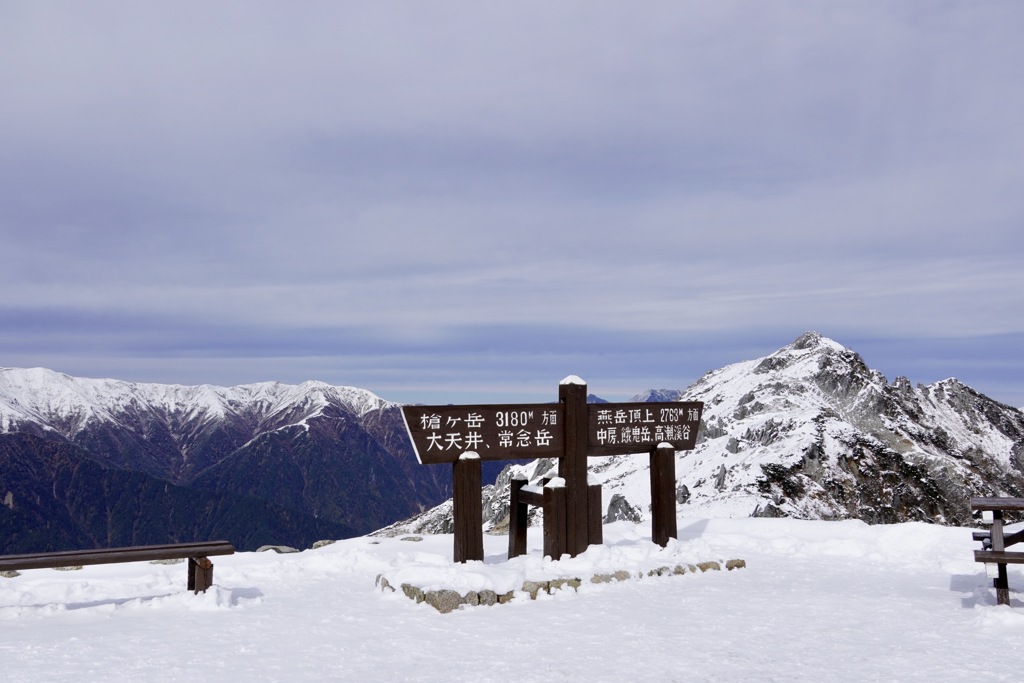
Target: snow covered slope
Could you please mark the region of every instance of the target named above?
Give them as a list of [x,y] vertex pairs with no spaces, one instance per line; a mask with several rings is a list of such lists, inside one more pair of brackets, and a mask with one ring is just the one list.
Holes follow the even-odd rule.
[[403,572],[417,586],[442,576],[452,586],[506,582],[505,538],[485,537],[485,562],[451,563],[452,535],[385,539],[360,537],[295,554],[243,553],[215,559],[215,586],[203,595],[186,592],[184,565],[127,564],[86,567],[79,571],[30,570],[13,579],[0,578],[0,659],[7,682],[144,680],[148,683],[190,681],[414,681],[473,682],[579,680],[594,683],[713,681],[719,682],[1020,681],[1020,661],[1012,656],[1024,638],[1024,570],[1010,565],[1011,606],[998,606],[983,567],[973,561],[970,529],[911,523],[870,527],[858,521],[830,522],[772,519],[713,520],[680,518],[679,541],[663,551],[650,542],[650,527],[621,522],[606,527],[607,547],[588,550],[570,563],[542,561],[540,533],[531,535],[530,562],[556,576],[565,564],[595,572],[603,558],[616,554],[616,568],[633,572],[646,568],[628,561],[630,556],[675,556],[743,558],[746,569],[637,579],[541,593],[534,602],[521,593],[508,605],[465,607],[448,614],[374,586],[376,575]]

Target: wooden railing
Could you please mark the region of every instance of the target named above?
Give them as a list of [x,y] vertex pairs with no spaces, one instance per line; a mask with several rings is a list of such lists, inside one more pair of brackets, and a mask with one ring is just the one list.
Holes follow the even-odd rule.
[[235,548],[227,541],[204,542],[98,549],[51,552],[0,556],[0,571],[13,571],[34,569],[144,561],[179,559],[188,559],[188,577],[187,588],[195,593],[204,592],[212,585],[213,565],[207,556],[234,554]]

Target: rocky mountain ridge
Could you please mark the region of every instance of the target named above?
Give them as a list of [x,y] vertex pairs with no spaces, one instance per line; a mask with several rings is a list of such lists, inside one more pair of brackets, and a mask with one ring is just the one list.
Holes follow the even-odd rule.
[[9,552],[225,538],[244,549],[272,543],[298,545],[327,537],[339,538],[364,533],[440,502],[450,493],[450,476],[418,465],[405,436],[398,406],[361,389],[308,382],[298,385],[266,383],[230,387],[162,385],[76,378],[48,370],[0,368],[0,550]]

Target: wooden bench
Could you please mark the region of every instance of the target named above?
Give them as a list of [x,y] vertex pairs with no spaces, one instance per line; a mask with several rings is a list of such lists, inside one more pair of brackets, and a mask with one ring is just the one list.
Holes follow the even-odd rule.
[[188,578],[187,589],[195,593],[204,592],[213,584],[213,564],[207,557],[214,555],[231,555],[236,549],[227,541],[205,542],[158,545],[24,554],[0,556],[0,571],[14,571],[31,569],[161,560],[188,559]]
[[992,584],[996,590],[997,604],[1010,605],[1006,564],[1024,564],[1024,552],[1012,552],[1005,549],[1024,540],[1024,529],[1007,535],[1004,530],[1004,512],[1024,512],[1024,498],[1004,497],[976,497],[971,499],[971,510],[981,512],[984,521],[992,523],[989,531],[977,531],[972,534],[973,540],[982,542],[982,549],[974,551],[975,561],[997,566],[997,571]]

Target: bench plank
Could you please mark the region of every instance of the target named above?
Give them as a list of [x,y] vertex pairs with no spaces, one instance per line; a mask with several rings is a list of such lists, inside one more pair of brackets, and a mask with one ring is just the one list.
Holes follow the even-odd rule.
[[982,511],[1024,511],[1024,498],[1004,497],[971,497],[971,510]]
[[182,559],[206,557],[212,555],[229,555],[235,552],[234,548],[227,540],[210,542],[143,546],[116,548],[64,551],[0,556],[0,570],[21,570],[67,566],[90,565],[170,559]]
[[993,551],[979,550],[974,550],[975,562],[1003,564],[1007,563],[1018,564],[1024,564],[1024,552]]

